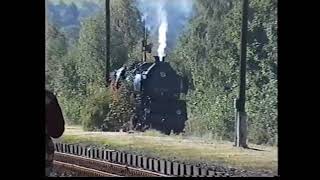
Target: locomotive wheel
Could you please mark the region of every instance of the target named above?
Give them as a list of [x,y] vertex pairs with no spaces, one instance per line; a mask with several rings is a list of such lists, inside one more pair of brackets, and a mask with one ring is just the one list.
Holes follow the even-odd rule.
[[174,133],[177,134],[178,134],[182,132],[184,128],[183,125],[177,125],[174,129]]
[[170,135],[171,131],[171,129],[165,128],[164,129],[163,131],[165,133],[163,134]]

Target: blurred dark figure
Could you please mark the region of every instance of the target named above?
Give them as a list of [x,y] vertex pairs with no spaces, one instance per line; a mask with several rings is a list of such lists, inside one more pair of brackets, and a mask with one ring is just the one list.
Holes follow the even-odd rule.
[[53,142],[51,138],[58,138],[63,134],[64,130],[64,126],[65,124],[62,112],[56,97],[53,93],[47,90],[46,91],[45,99],[46,101],[46,118],[45,123],[46,127],[45,131],[46,139],[46,176],[50,176],[51,172],[52,172],[53,164],[54,146]]

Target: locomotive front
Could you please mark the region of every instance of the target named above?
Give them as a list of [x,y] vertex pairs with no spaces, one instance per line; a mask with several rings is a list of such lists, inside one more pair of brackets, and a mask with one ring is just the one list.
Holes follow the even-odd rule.
[[187,115],[186,102],[180,98],[181,94],[187,92],[186,82],[184,82],[182,77],[177,74],[170,64],[164,61],[164,57],[161,62],[159,57],[155,56],[155,62],[146,68],[135,75],[134,84],[134,88],[135,92],[139,94],[140,99],[140,103],[138,109],[138,119],[136,124],[146,128],[150,128],[158,130],[168,134],[172,131],[178,133],[182,131],[184,127],[184,124],[187,119]]

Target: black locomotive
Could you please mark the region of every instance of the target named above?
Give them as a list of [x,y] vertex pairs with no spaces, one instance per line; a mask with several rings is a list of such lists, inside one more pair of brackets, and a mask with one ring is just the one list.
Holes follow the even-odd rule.
[[187,83],[185,79],[177,74],[176,72],[164,58],[160,61],[159,57],[155,55],[155,61],[151,63],[145,62],[137,64],[132,68],[123,67],[114,72],[113,81],[114,79],[114,85],[117,89],[121,85],[121,81],[125,80],[132,84],[132,91],[135,97],[135,116],[131,119],[134,130],[155,129],[167,134],[173,131],[175,133],[179,133],[183,131],[187,117],[186,101],[180,98],[187,94],[188,88]]

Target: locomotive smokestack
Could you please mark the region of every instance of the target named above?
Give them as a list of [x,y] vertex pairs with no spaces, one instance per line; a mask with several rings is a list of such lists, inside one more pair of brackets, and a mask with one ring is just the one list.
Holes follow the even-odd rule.
[[154,56],[155,60],[156,63],[160,62],[160,60],[159,56]]
[[164,62],[165,60],[165,56],[161,57],[163,58],[161,60],[159,56],[154,56],[155,60],[156,63],[160,62]]

